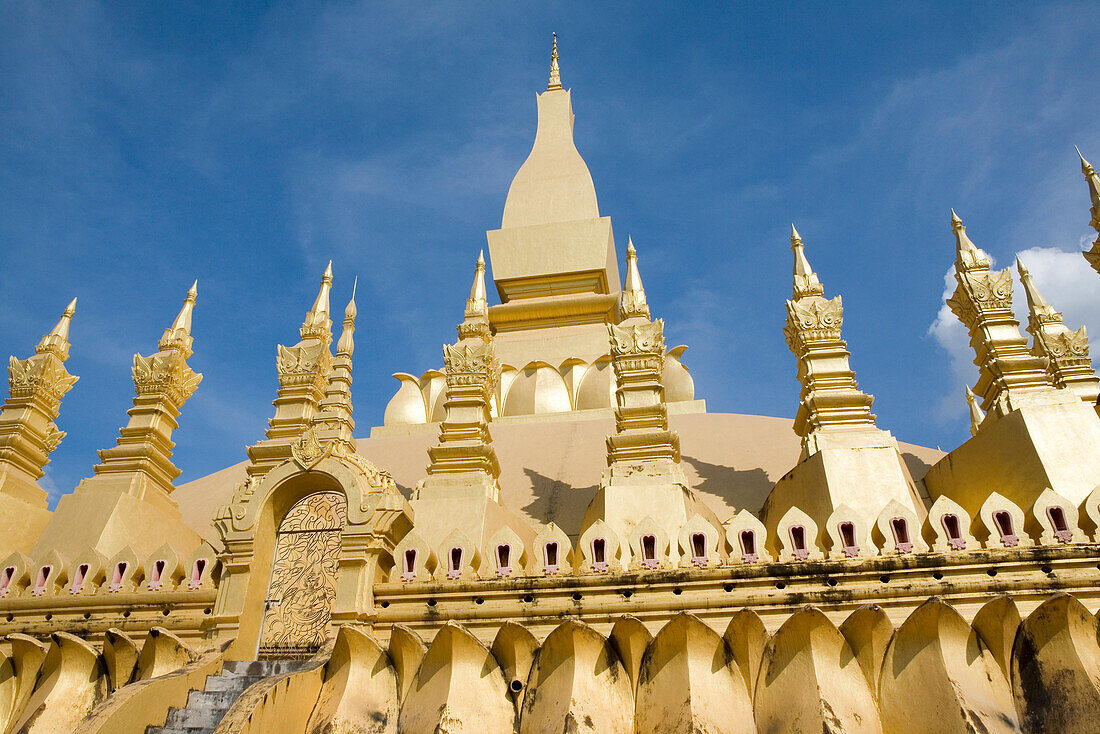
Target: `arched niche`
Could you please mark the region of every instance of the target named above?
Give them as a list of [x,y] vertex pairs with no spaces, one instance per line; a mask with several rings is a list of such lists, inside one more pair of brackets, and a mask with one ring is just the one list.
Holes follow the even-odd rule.
[[226,549],[222,560],[224,572],[215,609],[215,622],[222,633],[236,638],[231,654],[248,660],[255,655],[260,641],[266,595],[270,585],[280,525],[295,506],[306,497],[328,493],[340,494],[346,504],[346,519],[340,532],[336,589],[331,616],[333,623],[355,619],[373,607],[373,584],[388,573],[394,547],[411,527],[412,512],[390,476],[356,454],[334,455],[331,445],[317,460],[307,465],[296,459],[288,459],[260,479],[252,478],[237,487],[232,503],[220,509],[215,524]]

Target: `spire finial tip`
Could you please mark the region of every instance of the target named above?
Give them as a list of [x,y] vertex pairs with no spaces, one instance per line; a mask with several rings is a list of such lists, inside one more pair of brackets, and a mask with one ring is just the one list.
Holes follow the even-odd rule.
[[550,75],[548,82],[547,91],[561,90],[562,88],[560,77],[559,60],[557,45],[557,36],[555,31],[553,38]]

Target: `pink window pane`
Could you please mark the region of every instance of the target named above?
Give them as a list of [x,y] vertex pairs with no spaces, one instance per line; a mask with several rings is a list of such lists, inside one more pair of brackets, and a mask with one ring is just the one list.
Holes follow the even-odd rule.
[[502,578],[509,576],[512,570],[510,564],[511,545],[507,544],[501,544],[496,548],[497,564],[497,575]]
[[946,533],[949,545],[954,550],[964,550],[966,546],[966,541],[962,534],[959,519],[955,514],[944,514],[941,519],[943,525]]
[[856,541],[856,535],[854,523],[847,521],[839,524],[838,529],[840,534],[843,554],[847,557],[855,557],[859,555],[859,547]]
[[754,531],[750,530],[742,530],[738,537],[743,561],[747,563],[754,563],[758,561],[759,557],[756,548],[756,539]]
[[447,579],[458,579],[461,575],[462,567],[463,549],[460,547],[453,547],[448,554],[448,564]]
[[557,542],[549,542],[544,545],[544,566],[546,575],[553,575],[557,573],[559,569],[559,564],[558,557],[559,547]]
[[994,512],[993,518],[1001,539],[1002,544],[1006,547],[1014,547],[1018,545],[1019,539],[1015,533],[1011,516],[1008,511],[1002,510]]
[[908,524],[906,519],[902,517],[895,517],[890,520],[891,531],[894,537],[895,546],[899,553],[911,553],[913,546],[909,534]]
[[799,560],[807,560],[809,553],[806,543],[806,538],[805,529],[802,525],[790,526],[789,533],[792,544],[792,553],[795,558]]

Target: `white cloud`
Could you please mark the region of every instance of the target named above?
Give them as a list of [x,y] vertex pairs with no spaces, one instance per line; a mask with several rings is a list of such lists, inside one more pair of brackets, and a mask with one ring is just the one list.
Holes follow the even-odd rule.
[[[937,402],[933,415],[940,421],[946,423],[965,413],[966,407],[963,398],[964,390],[963,385],[973,385],[976,380],[977,368],[973,363],[974,355],[970,347],[967,331],[945,303],[940,308],[935,319],[928,329],[928,334],[948,353],[950,376],[949,383],[952,387]],[[945,273],[943,300],[951,296],[956,286],[954,265]]]
[[[1022,251],[1017,255],[1030,272],[1038,290],[1051,305],[1062,313],[1066,325],[1073,330],[1084,324],[1094,340],[1100,333],[1100,276],[1087,264],[1080,252],[1091,244],[1087,238],[1083,238],[1080,248],[1065,250],[1053,247],[1033,247]],[[1015,311],[1022,324],[1026,323],[1028,310],[1022,288],[1018,288],[1015,303]]]
[[[1038,290],[1048,302],[1062,313],[1067,327],[1075,330],[1083,324],[1087,327],[1092,341],[1100,331],[1100,300],[1097,296],[1100,278],[1081,256],[1081,251],[1089,245],[1089,238],[1082,238],[1079,248],[1033,247],[1020,251],[1017,255],[1031,274]],[[945,304],[940,309],[927,332],[949,356],[951,389],[937,402],[934,414],[943,423],[966,415],[966,404],[962,397],[964,384],[973,385],[978,375],[967,331]],[[1027,301],[1013,263],[1014,291],[1014,310],[1024,336],[1028,317]],[[953,293],[956,285],[953,266],[945,275],[944,300]]]

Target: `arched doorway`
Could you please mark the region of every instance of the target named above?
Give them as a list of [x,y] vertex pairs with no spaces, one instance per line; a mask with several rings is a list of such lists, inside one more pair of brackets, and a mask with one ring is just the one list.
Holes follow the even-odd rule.
[[342,492],[319,492],[305,497],[292,506],[279,526],[271,575],[266,598],[258,652],[260,658],[305,658],[316,652],[326,640],[332,608],[335,599],[342,530],[346,522],[346,500]]

